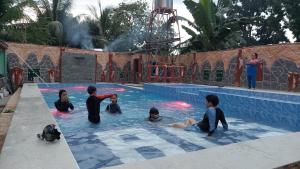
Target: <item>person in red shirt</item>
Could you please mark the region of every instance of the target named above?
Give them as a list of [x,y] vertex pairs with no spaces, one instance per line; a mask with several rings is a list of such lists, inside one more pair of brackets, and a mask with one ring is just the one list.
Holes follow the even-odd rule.
[[86,101],[86,105],[88,112],[88,120],[93,123],[99,123],[101,121],[100,116],[100,104],[104,99],[109,98],[113,96],[113,94],[98,95],[97,97],[96,93],[97,91],[96,87],[92,86],[89,86],[87,90],[88,94],[90,95]]

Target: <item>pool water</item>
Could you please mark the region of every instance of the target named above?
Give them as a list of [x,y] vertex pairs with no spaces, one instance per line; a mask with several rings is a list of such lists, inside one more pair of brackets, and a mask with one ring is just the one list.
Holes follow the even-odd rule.
[[[145,92],[141,89],[132,88],[121,85],[103,84],[95,84],[98,90],[98,94],[113,93],[118,94],[118,102],[123,112],[121,115],[111,115],[104,112],[106,105],[110,103],[109,99],[104,100],[101,104],[101,124],[91,124],[87,118],[87,112],[85,102],[88,96],[86,89],[88,85],[76,84],[52,84],[47,86],[42,84],[39,87],[46,102],[51,112],[55,118],[73,154],[81,169],[95,169],[139,161],[166,156],[170,156],[178,154],[182,154],[207,148],[270,136],[285,134],[289,131],[251,122],[246,121],[232,117],[227,117],[230,131],[224,132],[220,126],[212,138],[207,138],[207,134],[203,133],[188,131],[168,127],[168,123],[181,122],[189,118],[193,118],[200,120],[205,110],[203,98],[203,103],[192,105],[181,100],[176,100]],[[69,97],[75,108],[75,110],[68,114],[56,112],[54,107],[54,103],[58,98],[58,89],[67,89]],[[164,119],[158,123],[152,123],[145,120],[148,115],[148,110],[154,106],[159,109],[160,113]]]

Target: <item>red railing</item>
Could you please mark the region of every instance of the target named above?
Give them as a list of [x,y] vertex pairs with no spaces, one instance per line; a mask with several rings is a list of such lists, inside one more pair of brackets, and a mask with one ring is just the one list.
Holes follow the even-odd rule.
[[[148,65],[147,77],[147,81],[150,82],[157,82],[161,81],[168,82],[175,82],[182,81],[184,73],[184,67],[182,66],[177,66],[159,65]],[[179,71],[179,74],[176,74],[176,70]]]

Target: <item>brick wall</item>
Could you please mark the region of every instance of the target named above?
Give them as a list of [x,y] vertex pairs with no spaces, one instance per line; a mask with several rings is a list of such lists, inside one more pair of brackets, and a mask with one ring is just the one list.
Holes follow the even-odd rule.
[[[112,81],[115,82],[133,82],[135,74],[133,72],[134,67],[133,60],[142,57],[142,80],[146,82],[147,76],[147,55],[143,54],[119,53],[113,53],[111,68],[109,62],[109,52],[99,52],[91,50],[86,50],[38,45],[28,44],[8,43],[7,55],[10,68],[17,67],[24,69],[24,74],[25,82],[27,82],[28,67],[24,63],[25,60],[32,68],[40,69],[40,74],[47,82],[49,81],[48,72],[51,69],[56,70],[56,81],[60,81],[61,68],[60,65],[63,52],[70,53],[75,53],[82,56],[89,55],[96,56],[96,71],[93,68],[93,72],[96,72],[96,80],[98,81],[109,80],[110,71],[113,71],[114,75]],[[222,85],[230,86],[234,85],[234,77],[237,60],[238,49],[233,49],[233,50],[192,53],[179,56],[177,58],[176,64],[186,67],[183,82],[191,83],[215,85]],[[242,57],[244,61],[254,53],[258,53],[259,57],[264,61],[263,76],[263,81],[257,84],[258,88],[285,90],[287,89],[287,72],[291,71],[300,73],[300,44],[297,43],[293,44],[270,45],[242,48]],[[246,86],[246,72],[244,70],[241,76],[241,82],[242,86]],[[217,81],[216,73],[219,71],[223,71],[223,77],[221,81]],[[156,56],[156,61],[161,62],[167,62],[168,58]],[[209,72],[209,80],[204,79],[204,71]],[[190,67],[194,63],[196,64],[194,69]],[[102,78],[104,74],[106,78]]]

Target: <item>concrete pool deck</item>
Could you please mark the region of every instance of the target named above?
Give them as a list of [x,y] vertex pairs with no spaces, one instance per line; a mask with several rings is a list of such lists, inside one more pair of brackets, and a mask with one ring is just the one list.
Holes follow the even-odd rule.
[[[36,134],[42,132],[43,127],[48,124],[56,123],[47,106],[36,84],[24,84],[19,102],[10,127],[6,139],[0,158],[0,169],[49,169],[79,169],[78,165],[63,136],[57,143],[46,143],[37,139]],[[270,137],[244,142],[211,148],[179,155],[170,156],[112,167],[109,169],[142,169],[166,168],[179,169],[214,168],[218,169],[233,168],[241,168],[245,169],[250,168],[273,168],[300,161],[300,133],[291,133],[286,135]]]
[[127,164],[105,168],[108,169],[154,169],[161,168],[165,169],[169,168],[174,169],[197,169],[201,168],[214,169],[269,169],[300,161],[300,133],[293,133],[280,136],[269,137],[265,138],[222,146],[206,149],[181,155],[153,159],[142,162]]
[[53,143],[47,143],[38,139],[36,135],[37,133],[41,133],[44,127],[49,124],[57,124],[50,112],[38,89],[37,85],[33,84],[24,84],[18,105],[13,117],[0,157],[0,168],[3,169],[79,169],[77,163],[72,154],[66,141],[62,135],[60,140]]

